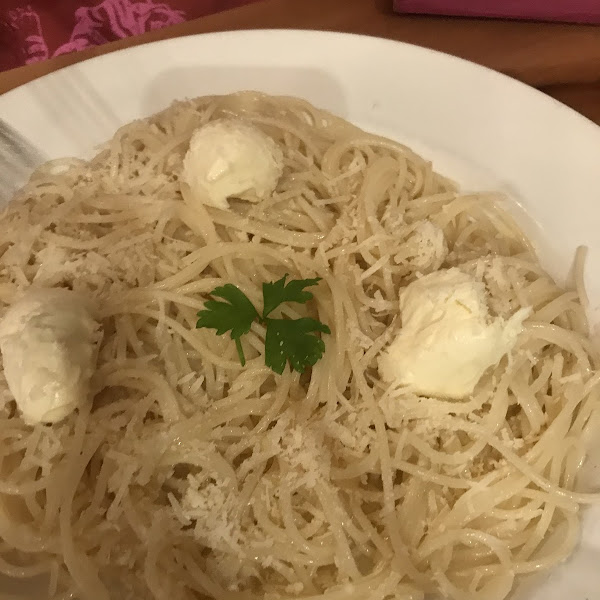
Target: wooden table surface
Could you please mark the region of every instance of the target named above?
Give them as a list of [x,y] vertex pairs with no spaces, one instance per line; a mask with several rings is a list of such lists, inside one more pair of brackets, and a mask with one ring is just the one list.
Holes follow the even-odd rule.
[[171,37],[222,30],[269,28],[295,28],[329,30],[359,33],[400,40],[450,53],[498,70],[536,87],[569,105],[600,125],[600,26],[594,26],[432,17],[398,16],[391,13],[391,0],[264,0],[246,6],[76,53],[0,73],[0,93],[65,66],[95,56],[134,45]]

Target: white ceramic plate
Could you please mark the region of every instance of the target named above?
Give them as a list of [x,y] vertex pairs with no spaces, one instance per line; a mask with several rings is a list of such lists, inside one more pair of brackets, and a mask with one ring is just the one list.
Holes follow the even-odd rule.
[[[521,218],[536,242],[546,269],[561,280],[567,276],[576,246],[588,245],[587,283],[594,323],[600,322],[600,128],[560,103],[507,77],[462,60],[414,46],[374,38],[330,33],[273,30],[218,33],[175,39],[142,46],[99,57],[52,74],[0,96],[0,115],[49,158],[71,155],[88,156],[122,124],[165,108],[173,99],[249,89],[300,96],[367,129],[401,140],[432,159],[437,169],[460,182],[464,188],[487,188],[506,191],[518,207],[524,208],[529,218]],[[600,509],[592,507],[585,512],[581,544],[574,558],[543,579],[531,581],[514,596],[520,600],[597,600],[600,595]]]

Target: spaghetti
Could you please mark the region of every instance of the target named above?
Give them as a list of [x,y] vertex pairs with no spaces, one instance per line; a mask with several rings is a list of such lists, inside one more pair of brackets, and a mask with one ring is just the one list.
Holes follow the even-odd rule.
[[[598,357],[589,339],[580,281],[574,291],[560,289],[540,266],[528,241],[492,194],[463,194],[407,147],[368,133],[299,99],[246,93],[178,102],[160,114],[124,126],[94,159],[51,162],[41,167],[0,218],[0,300],[3,312],[29,286],[68,287],[90,297],[101,316],[104,333],[91,400],[59,424],[27,426],[20,418],[4,378],[0,374],[0,572],[14,578],[49,574],[49,598],[223,599],[290,598],[422,600],[429,593],[460,600],[503,600],[519,575],[552,567],[569,556],[578,539],[579,505],[598,501],[598,495],[575,490],[578,470],[585,457],[583,434],[599,412]],[[492,314],[507,317],[523,307],[534,308],[514,352],[485,374],[472,396],[456,401],[417,396],[409,390],[381,383],[376,360],[400,328],[398,294],[419,274],[455,266],[485,282]],[[213,287],[235,283],[258,307],[263,283],[288,274],[295,278],[322,277],[313,303],[286,307],[288,317],[314,316],[330,326],[325,355],[309,372],[277,375],[263,365],[264,328],[257,322],[243,341],[247,364],[241,367],[232,340],[195,328],[196,316]],[[227,212],[198,204],[178,179],[191,132],[214,118],[244,118],[273,138],[284,154],[284,173],[271,197],[255,204],[233,199]]]

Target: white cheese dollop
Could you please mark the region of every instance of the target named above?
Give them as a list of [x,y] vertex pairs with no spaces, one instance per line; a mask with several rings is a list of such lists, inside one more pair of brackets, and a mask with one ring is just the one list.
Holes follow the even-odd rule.
[[275,189],[283,171],[283,153],[272,138],[253,125],[236,119],[220,119],[208,123],[193,133],[188,151],[184,158],[182,179],[189,187],[193,197],[204,204],[225,210],[229,208],[227,198],[237,197],[256,202],[270,196]]
[[456,268],[433,272],[415,281],[404,289],[400,297],[402,328],[397,337],[379,357],[378,366],[380,374],[385,381],[411,386],[417,394],[458,399],[470,395],[485,371],[512,350],[522,329],[523,320],[531,313],[530,309],[521,309],[506,321],[500,318],[490,318],[484,284]]
[[90,378],[94,372],[98,346],[101,336],[98,323],[92,316],[83,298],[71,291],[59,288],[41,288],[27,293],[9,308],[0,324],[0,346],[6,380],[25,421],[30,424],[41,423],[53,423],[63,419],[88,398]]

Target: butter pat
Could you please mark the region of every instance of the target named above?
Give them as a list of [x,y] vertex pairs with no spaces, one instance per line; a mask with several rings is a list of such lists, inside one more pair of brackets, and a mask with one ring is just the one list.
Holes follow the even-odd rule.
[[283,171],[283,153],[274,140],[256,127],[243,121],[232,119],[221,119],[209,123],[195,131],[191,139],[189,149],[183,160],[182,180],[189,186],[193,198],[204,204],[225,210],[229,208],[228,198],[237,197],[256,202],[269,197],[274,191]]
[[83,298],[67,289],[41,288],[27,293],[9,308],[0,325],[0,349],[3,359],[4,373],[10,390],[25,421],[30,424],[41,423],[53,423],[61,420],[88,399],[90,379],[95,369],[97,350],[101,337],[99,325],[92,316]]
[[383,380],[409,386],[419,395],[443,397],[458,399],[470,395],[486,370],[499,362],[501,358],[512,350],[522,329],[523,320],[528,317],[532,309],[521,309],[506,321],[500,318],[490,318],[484,284],[456,268],[433,272],[415,281],[404,289],[399,299],[403,325],[397,337],[379,357],[378,368]]

